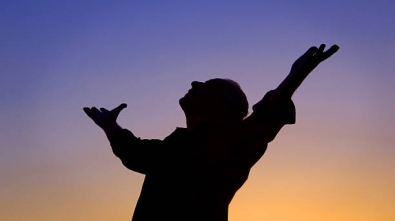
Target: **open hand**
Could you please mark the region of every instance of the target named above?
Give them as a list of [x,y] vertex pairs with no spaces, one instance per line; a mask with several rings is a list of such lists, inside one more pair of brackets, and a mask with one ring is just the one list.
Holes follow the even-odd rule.
[[100,127],[104,130],[106,131],[107,129],[112,127],[117,124],[116,121],[118,116],[123,109],[127,107],[127,104],[124,103],[110,111],[104,108],[100,108],[100,110],[99,110],[95,107],[90,108],[86,107],[83,108],[84,112]]
[[339,46],[335,45],[331,46],[328,50],[324,52],[325,47],[326,45],[325,44],[321,44],[319,48],[318,48],[314,46],[309,49],[300,57],[294,62],[291,69],[291,73],[297,75],[307,75],[316,67],[323,61],[330,57],[339,50]]

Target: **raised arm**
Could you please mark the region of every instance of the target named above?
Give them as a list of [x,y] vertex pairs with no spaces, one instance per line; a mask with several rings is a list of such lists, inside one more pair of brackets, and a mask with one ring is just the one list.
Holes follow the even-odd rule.
[[331,46],[331,48],[324,52],[326,44],[321,44],[319,48],[314,46],[310,48],[300,57],[292,64],[291,70],[289,74],[274,91],[271,97],[271,102],[275,104],[279,101],[286,99],[290,99],[294,93],[308,75],[323,61],[330,57],[339,50],[339,46],[335,45]]
[[246,148],[240,152],[240,157],[243,158],[247,165],[253,165],[260,157],[266,149],[266,144],[274,140],[278,133],[285,124],[295,124],[296,112],[294,104],[291,99],[293,94],[302,83],[305,78],[323,61],[330,57],[340,49],[337,45],[333,45],[330,49],[324,52],[325,46],[323,43],[319,48],[315,47],[312,47],[294,62],[289,74],[276,89],[269,91],[262,100],[253,106],[253,113],[247,118],[243,122],[241,129],[242,137],[249,145],[245,145]]
[[277,88],[268,92],[260,102],[253,106],[253,113],[245,121],[245,128],[251,136],[260,137],[266,141],[271,141],[282,127],[286,124],[293,124],[295,120],[295,108],[291,98],[294,93],[308,75],[323,61],[330,57],[339,50],[338,46],[334,45],[325,52],[325,44],[321,44],[319,48],[314,46],[310,48],[294,62],[288,75]]
[[96,107],[89,108],[87,107],[83,108],[84,112],[104,131],[111,145],[113,152],[122,162],[125,167],[134,171],[145,174],[152,170],[154,168],[160,154],[158,153],[162,148],[163,141],[159,140],[143,140],[134,136],[129,130],[121,128],[116,121],[119,114],[128,105],[122,104],[110,111],[104,108],[97,109]]

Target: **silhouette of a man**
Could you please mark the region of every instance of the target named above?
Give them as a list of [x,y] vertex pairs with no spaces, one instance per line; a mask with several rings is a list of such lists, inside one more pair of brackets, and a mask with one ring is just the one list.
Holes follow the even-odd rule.
[[129,169],[146,175],[139,199],[134,212],[132,221],[151,220],[177,220],[228,221],[228,207],[237,190],[245,183],[252,167],[261,157],[267,148],[267,144],[273,140],[284,125],[295,123],[295,107],[291,99],[293,94],[307,76],[318,64],[331,56],[340,48],[336,44],[324,52],[325,44],[318,47],[312,47],[293,63],[290,73],[286,78],[277,88],[266,93],[262,100],[253,106],[253,113],[246,118],[248,107],[247,98],[237,83],[229,79],[212,79],[205,82],[192,82],[192,88],[179,102],[186,116],[187,128],[178,128],[163,140],[152,140],[140,139],[128,130],[120,127],[116,121],[117,117],[126,104],[122,104],[111,111],[101,108],[84,108],[85,113],[100,127],[104,130],[114,153],[122,161],[123,165]]

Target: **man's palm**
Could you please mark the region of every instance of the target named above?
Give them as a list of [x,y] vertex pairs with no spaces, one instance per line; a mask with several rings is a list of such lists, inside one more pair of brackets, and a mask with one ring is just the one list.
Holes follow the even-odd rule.
[[314,46],[309,49],[300,57],[294,62],[291,69],[291,73],[295,73],[305,75],[309,74],[309,73],[323,61],[330,57],[339,50],[339,46],[335,45],[334,44],[331,48],[324,52],[325,46],[325,44],[321,44],[319,48],[318,48]]
[[127,107],[127,105],[123,103],[117,107],[110,111],[104,108],[100,108],[100,110],[95,107],[90,108],[86,107],[83,108],[84,112],[100,127],[104,130],[116,124],[116,121],[119,114],[123,109]]

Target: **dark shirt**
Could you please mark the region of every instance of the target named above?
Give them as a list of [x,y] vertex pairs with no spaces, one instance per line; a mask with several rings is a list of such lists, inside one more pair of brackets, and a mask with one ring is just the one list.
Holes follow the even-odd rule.
[[268,107],[268,101],[271,91],[269,91],[262,100],[253,106],[253,113],[241,123],[219,127],[204,125],[189,134],[185,128],[178,128],[171,134],[163,140],[149,140],[137,138],[128,129],[123,129],[116,132],[110,142],[115,155],[120,158],[124,166],[134,171],[145,174],[145,178],[139,199],[136,206],[132,220],[136,221],[149,220],[175,220],[228,221],[228,207],[237,190],[244,184],[248,177],[251,167],[259,160],[266,150],[268,143],[273,140],[284,124],[295,124],[295,107],[291,99],[286,100],[275,108]]

